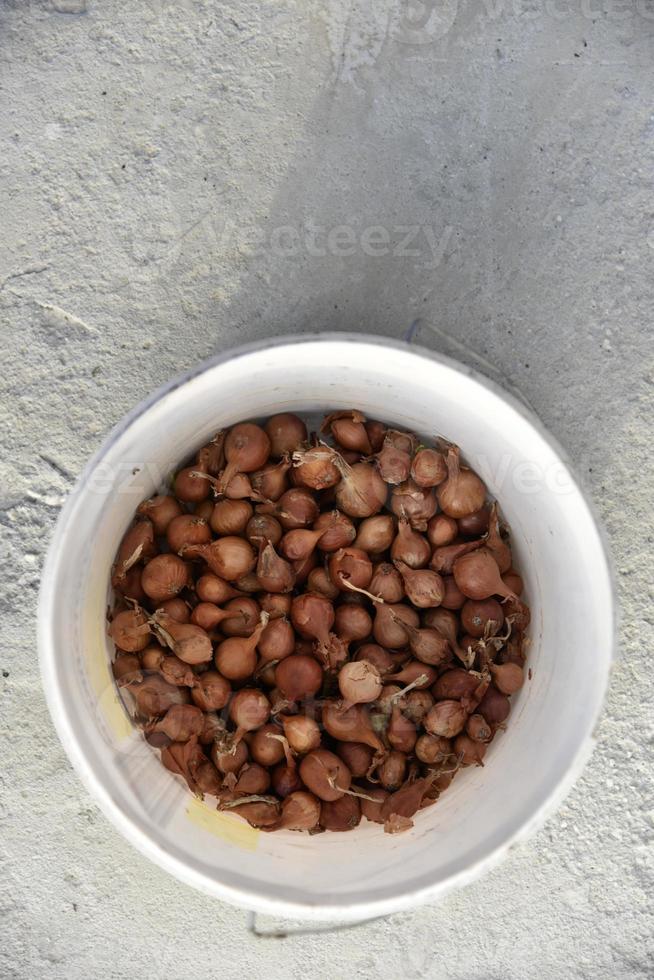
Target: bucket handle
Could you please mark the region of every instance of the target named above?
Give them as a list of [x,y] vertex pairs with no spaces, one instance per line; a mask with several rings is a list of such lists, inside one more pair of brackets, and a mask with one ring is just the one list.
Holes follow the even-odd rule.
[[249,911],[247,917],[247,931],[253,936],[259,939],[283,939],[306,935],[317,935],[323,933],[334,933],[358,928],[387,918],[387,916],[376,916],[349,923],[321,926],[310,926],[291,929],[279,928],[261,929],[258,923],[256,911]]

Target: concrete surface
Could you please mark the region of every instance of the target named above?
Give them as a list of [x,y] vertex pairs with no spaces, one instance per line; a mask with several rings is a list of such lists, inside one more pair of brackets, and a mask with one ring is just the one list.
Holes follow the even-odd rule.
[[[3,344],[0,498],[2,591],[0,837],[1,978],[116,977],[423,977],[468,980],[638,979],[653,976],[654,802],[652,790],[652,312],[654,308],[653,83],[654,9],[650,0],[444,0],[422,4],[393,0],[240,0],[232,4],[206,0],[4,0],[0,5],[0,304]],[[441,904],[335,935],[264,941],[247,935],[245,914],[193,893],[151,865],[114,832],[77,781],[55,737],[40,690],[33,626],[40,564],[63,494],[112,424],[148,390],[212,352],[252,338],[319,329],[363,330],[400,337],[417,316],[419,342],[460,358],[521,391],[576,460],[611,536],[622,608],[621,649],[592,764],[558,816],[493,874]]]

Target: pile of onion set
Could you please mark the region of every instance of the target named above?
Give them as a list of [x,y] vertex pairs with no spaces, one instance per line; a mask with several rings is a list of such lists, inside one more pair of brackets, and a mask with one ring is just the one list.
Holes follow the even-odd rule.
[[190,790],[265,831],[347,831],[366,818],[393,834],[410,828],[417,811],[436,802],[463,766],[483,765],[488,746],[510,715],[510,698],[523,684],[529,608],[521,598],[523,582],[513,563],[507,530],[480,477],[462,461],[458,447],[439,438],[428,447],[413,433],[395,430],[354,410],[329,413],[318,433],[310,433],[301,417],[284,412],[262,423],[242,422],[220,432],[175,474],[166,490],[141,503],[117,550],[111,581],[116,599],[107,626],[116,647],[113,675],[136,722],[167,768],[185,780]]

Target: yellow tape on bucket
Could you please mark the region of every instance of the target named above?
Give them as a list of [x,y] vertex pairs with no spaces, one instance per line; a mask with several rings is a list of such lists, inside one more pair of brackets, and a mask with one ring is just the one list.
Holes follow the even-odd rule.
[[237,816],[223,813],[211,808],[198,799],[194,798],[189,802],[186,812],[189,820],[197,826],[235,846],[248,851],[253,851],[257,850],[260,831],[251,827]]

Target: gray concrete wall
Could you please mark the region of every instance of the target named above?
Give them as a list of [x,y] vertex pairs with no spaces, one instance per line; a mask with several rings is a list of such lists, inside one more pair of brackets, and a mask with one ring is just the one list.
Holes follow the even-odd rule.
[[[333,977],[421,977],[473,980],[641,979],[654,974],[651,895],[654,891],[652,761],[652,386],[654,82],[654,8],[650,0],[449,0],[423,4],[397,0],[240,0],[231,4],[205,0],[4,0],[0,5],[0,313],[3,343],[0,476],[2,591],[0,830],[0,974],[3,978],[304,976]],[[147,391],[208,354],[250,339],[313,330],[360,330],[401,337],[417,317],[419,342],[459,358],[521,392],[575,459],[612,538],[622,610],[622,645],[592,764],[556,818],[492,874],[441,904],[338,935],[263,942],[246,934],[244,914],[194,893],[148,863],[114,832],[74,776],[55,736],[41,695],[34,638],[34,612],[41,560],[62,496],[111,425]]]

